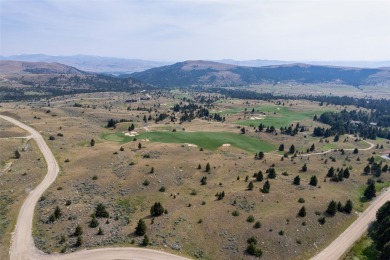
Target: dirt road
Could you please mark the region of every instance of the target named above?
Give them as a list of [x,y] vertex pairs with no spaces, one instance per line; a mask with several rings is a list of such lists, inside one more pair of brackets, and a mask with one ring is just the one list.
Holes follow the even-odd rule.
[[83,250],[69,254],[60,254],[48,255],[40,251],[35,247],[32,235],[32,224],[35,206],[45,190],[53,183],[57,176],[59,171],[59,166],[54,156],[41,135],[34,129],[8,116],[0,115],[0,118],[4,119],[29,132],[41,151],[47,163],[47,174],[44,179],[34,190],[30,192],[27,198],[21,208],[17,220],[16,226],[12,238],[10,250],[10,259],[13,260],[42,260],[49,259],[64,260],[83,259],[87,260],[112,259],[138,259],[142,260],[161,259],[180,259],[182,260],[186,258],[154,250],[139,248],[126,248],[122,247],[112,248],[105,248],[90,250]]
[[354,223],[350,226],[335,240],[326,248],[316,256],[311,259],[314,260],[321,260],[340,259],[347,250],[361,237],[362,237],[367,230],[371,222],[375,220],[377,210],[385,203],[390,200],[390,188],[388,188],[378,196],[372,203],[358,218]]

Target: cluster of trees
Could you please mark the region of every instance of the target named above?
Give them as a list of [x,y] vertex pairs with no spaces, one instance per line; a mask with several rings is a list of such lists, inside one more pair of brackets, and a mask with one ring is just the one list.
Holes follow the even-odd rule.
[[369,175],[367,174],[372,174],[377,177],[380,177],[382,173],[387,172],[389,169],[388,163],[383,166],[382,165],[382,161],[376,163],[374,157],[372,157],[368,159],[368,163],[365,167],[363,171],[364,171],[364,174]]
[[247,245],[246,252],[250,255],[252,255],[256,257],[261,257],[262,255],[262,250],[256,246],[258,242],[256,238],[252,236],[247,241],[248,247]]
[[332,179],[330,180],[336,182],[343,181],[344,178],[348,178],[350,177],[350,173],[348,168],[337,168],[336,171],[332,165],[328,171],[326,177],[328,177]]
[[378,259],[383,260],[390,259],[390,201],[388,201],[376,212],[376,221],[373,225],[371,231],[370,229],[369,234],[373,241],[377,250],[377,255]]
[[351,200],[347,200],[344,206],[342,204],[340,201],[337,204],[333,199],[328,205],[326,212],[327,213],[332,216],[336,216],[335,215],[337,211],[342,212],[349,214],[351,213],[353,208],[353,204]]
[[376,110],[369,113],[355,110],[349,111],[344,109],[338,113],[336,112],[326,112],[320,115],[319,119],[317,120],[332,127],[329,129],[325,129],[318,127],[313,130],[313,135],[328,137],[332,135],[353,134],[359,134],[361,137],[375,140],[378,137],[390,139],[390,130],[386,128],[390,126],[390,109]]
[[118,119],[120,120],[112,119],[112,118],[108,120],[107,123],[106,127],[109,128],[115,128],[117,123],[124,122],[129,122],[132,120],[124,119]]

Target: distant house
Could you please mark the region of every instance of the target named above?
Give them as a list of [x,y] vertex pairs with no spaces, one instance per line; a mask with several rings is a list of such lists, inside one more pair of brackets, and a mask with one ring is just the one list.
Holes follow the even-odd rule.
[[370,121],[370,125],[373,126],[377,126],[377,123],[371,122]]
[[361,121],[357,121],[351,120],[351,123],[355,125],[361,124]]
[[131,103],[139,101],[136,99],[130,99],[125,101],[127,102],[125,103]]

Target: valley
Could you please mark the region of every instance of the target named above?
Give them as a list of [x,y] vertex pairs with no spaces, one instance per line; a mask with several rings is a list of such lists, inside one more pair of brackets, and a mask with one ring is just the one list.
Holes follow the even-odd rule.
[[[139,220],[144,220],[149,241],[147,247],[190,258],[213,259],[250,259],[247,240],[252,237],[258,242],[254,246],[261,250],[263,259],[285,259],[287,253],[290,259],[310,258],[323,249],[355,220],[370,204],[362,197],[368,182],[374,182],[377,192],[390,185],[390,177],[387,169],[379,174],[373,167],[380,164],[381,170],[388,162],[384,157],[390,148],[389,140],[377,137],[374,141],[351,134],[342,134],[335,140],[334,135],[327,137],[313,136],[314,127],[330,127],[313,118],[327,112],[353,111],[356,107],[348,105],[332,105],[320,106],[319,102],[302,99],[281,99],[267,100],[231,98],[218,93],[205,93],[186,90],[169,90],[161,89],[135,93],[117,92],[104,92],[77,94],[27,102],[1,102],[0,113],[16,118],[40,132],[59,164],[60,170],[58,177],[39,200],[34,214],[33,235],[36,247],[46,253],[67,254],[84,248],[121,247],[140,247],[145,238],[135,233]],[[28,161],[29,156],[12,137],[28,135],[2,119],[1,141],[10,148],[1,151],[1,166],[5,168],[10,159],[14,163],[4,174],[9,177],[4,185],[22,187],[31,181],[23,179],[23,172],[40,179]],[[332,200],[344,205],[350,199],[354,209],[347,214],[342,208],[333,216],[325,211]],[[104,205],[109,216],[96,218],[98,224],[90,225],[99,203]],[[161,216],[152,216],[150,209],[158,201],[165,210]],[[13,226],[7,225],[4,229],[4,242],[9,239]],[[11,199],[23,201],[24,194],[13,194]],[[15,150],[21,150],[20,159],[12,159]],[[14,218],[15,213],[9,213],[3,218],[9,221]],[[17,210],[18,206],[6,201],[5,206]],[[10,173],[22,179],[16,184]],[[327,177],[331,168],[335,169],[333,177]],[[290,134],[285,133],[290,125],[294,131]],[[368,163],[373,171],[364,172]],[[78,225],[83,234],[75,235]],[[298,215],[303,206],[306,214]],[[7,248],[2,246],[1,253],[7,252]],[[267,191],[266,182],[271,185]],[[313,175],[317,180],[314,186]],[[40,153],[36,147],[33,152]]]

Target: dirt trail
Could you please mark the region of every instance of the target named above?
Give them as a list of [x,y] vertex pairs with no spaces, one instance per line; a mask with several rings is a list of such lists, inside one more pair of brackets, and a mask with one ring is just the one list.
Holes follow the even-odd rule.
[[187,259],[182,257],[167,253],[143,248],[103,248],[91,250],[83,250],[68,254],[59,254],[49,255],[42,252],[35,247],[32,235],[32,224],[35,206],[45,190],[55,181],[59,171],[59,166],[54,156],[41,135],[34,129],[8,116],[0,115],[0,118],[4,119],[29,132],[31,136],[36,142],[46,161],[47,165],[47,174],[41,183],[33,190],[29,194],[22,206],[19,213],[15,229],[12,238],[10,250],[10,260],[23,260],[27,259],[36,260],[54,259],[58,260],[89,259],[93,260],[106,259],[141,259],[145,260],[158,259]]

